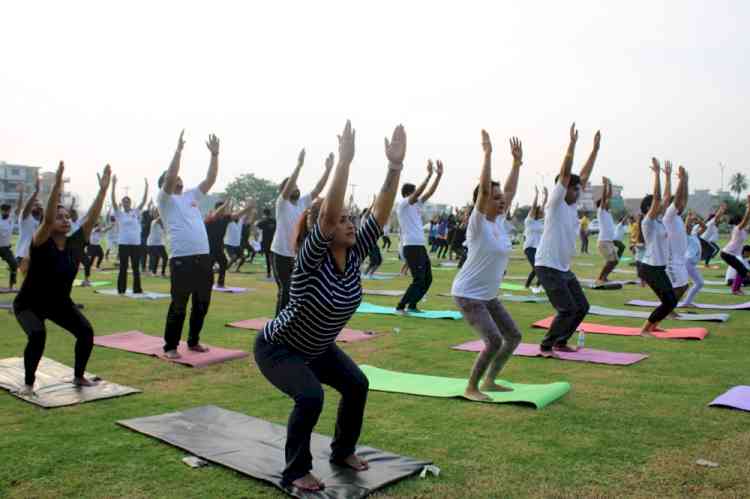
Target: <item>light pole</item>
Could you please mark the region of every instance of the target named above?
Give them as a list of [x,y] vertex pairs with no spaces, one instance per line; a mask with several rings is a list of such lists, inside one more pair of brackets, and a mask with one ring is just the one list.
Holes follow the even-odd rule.
[[719,162],[719,166],[721,174],[720,177],[721,184],[720,188],[720,192],[723,193],[724,189],[724,173],[726,165],[722,164],[724,163]]

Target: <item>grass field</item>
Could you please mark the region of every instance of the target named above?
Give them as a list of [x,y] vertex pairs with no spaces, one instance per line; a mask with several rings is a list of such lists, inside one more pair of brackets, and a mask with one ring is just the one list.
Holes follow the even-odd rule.
[[[731,386],[750,383],[750,312],[734,312],[727,324],[691,323],[711,330],[706,341],[650,340],[634,337],[587,335],[587,346],[619,352],[645,352],[651,357],[635,366],[618,367],[528,358],[511,358],[502,378],[523,383],[570,382],[573,390],[559,401],[540,411],[528,407],[370,392],[361,443],[408,456],[432,460],[443,470],[439,478],[412,478],[385,489],[375,497],[464,498],[529,497],[748,497],[750,486],[750,413],[706,407],[708,402]],[[202,369],[192,369],[135,354],[96,347],[87,369],[110,381],[142,389],[142,394],[61,409],[43,410],[0,392],[0,497],[141,498],[284,497],[272,487],[215,465],[193,471],[182,463],[183,451],[116,426],[116,420],[157,414],[210,404],[284,424],[292,403],[265,380],[251,360],[239,360]],[[467,377],[474,354],[452,351],[449,346],[477,338],[465,322],[355,315],[349,326],[383,332],[377,339],[342,346],[356,361],[388,369],[445,376]],[[210,345],[248,350],[256,333],[224,327],[225,322],[272,314],[275,301],[275,285],[264,280],[263,266],[255,265],[253,274],[229,274],[227,284],[255,288],[256,292],[236,295],[215,293],[202,337]],[[74,295],[99,335],[135,329],[159,336],[162,332],[168,301],[146,302],[94,294],[91,289],[76,288]],[[543,333],[529,328],[532,322],[552,314],[549,304],[506,304],[522,331],[526,342],[539,342]],[[0,312],[0,357],[21,356],[26,339],[12,315]],[[629,298],[652,298],[648,290],[629,285],[623,291],[586,291],[592,304],[621,308]],[[72,366],[73,336],[50,325],[45,356]],[[450,299],[437,297],[438,292],[448,292],[456,269],[438,270],[424,309],[456,309]],[[332,435],[338,395],[326,389],[326,404],[316,432]],[[595,277],[600,257],[577,257],[576,262],[597,264],[574,267],[580,277]],[[406,278],[364,283],[374,289],[406,289]],[[517,247],[508,275],[526,275],[528,267]],[[153,291],[169,291],[168,280],[145,278],[144,288]],[[591,322],[639,326],[640,320],[588,317]],[[718,303],[739,301],[733,296],[703,294],[700,301]],[[719,469],[704,468],[694,464],[699,457],[720,463]],[[399,266],[390,252],[382,271],[397,271]],[[368,301],[384,305],[395,304],[394,298],[367,297]],[[705,278],[716,280],[723,271],[705,270]],[[116,275],[95,274],[95,280],[115,280]],[[687,323],[668,322],[666,326],[683,326]],[[613,273],[614,278],[633,277]]]

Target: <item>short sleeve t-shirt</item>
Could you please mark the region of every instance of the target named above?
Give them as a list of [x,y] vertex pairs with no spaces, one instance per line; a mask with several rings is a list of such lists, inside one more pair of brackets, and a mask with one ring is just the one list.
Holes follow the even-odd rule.
[[623,238],[625,234],[625,225],[623,222],[619,222],[615,227],[614,232],[614,236],[613,241],[622,241]]
[[141,234],[140,211],[136,209],[132,209],[128,211],[118,209],[113,212],[119,226],[118,245],[141,245]]
[[733,255],[739,259],[742,259],[742,248],[748,236],[748,231],[740,228],[738,224],[732,230],[730,240],[722,251],[728,254]]
[[704,240],[708,242],[715,243],[719,240],[719,231],[716,222],[716,218],[713,218],[706,224],[705,229],[701,237]]
[[401,236],[403,240],[402,246],[420,246],[425,244],[425,239],[421,214],[423,204],[420,200],[412,205],[407,197],[398,202],[396,211],[401,230]]
[[615,232],[615,225],[611,213],[607,210],[599,207],[598,211],[599,229],[598,242],[611,242],[614,240]]
[[97,227],[93,228],[90,234],[89,239],[89,243],[92,245],[99,245],[101,241],[102,235],[101,229]]
[[151,226],[147,240],[147,246],[163,246],[164,244],[163,236],[164,230],[158,220],[151,221]]
[[179,194],[168,194],[161,188],[158,194],[157,201],[160,215],[166,224],[166,228],[170,242],[171,258],[179,257],[209,254],[209,242],[204,222],[199,207],[199,203],[205,196],[199,188],[194,188]]
[[12,233],[14,225],[13,217],[9,215],[8,218],[0,218],[0,247],[10,247]]
[[699,238],[696,234],[691,234],[687,239],[687,250],[685,256],[685,260],[687,264],[693,265],[697,265],[701,258],[701,254],[702,250]]
[[537,249],[535,261],[536,266],[552,268],[564,272],[569,271],[572,258],[574,254],[578,229],[577,209],[575,204],[569,205],[565,200],[567,189],[562,183],[558,182],[552,190],[546,212],[544,228],[540,243]]
[[665,267],[667,263],[667,233],[664,224],[659,220],[646,216],[641,223],[641,227],[645,244],[645,251],[642,262],[648,265],[656,267]]
[[469,218],[466,235],[468,254],[466,261],[454,279],[451,294],[454,296],[478,300],[491,300],[497,296],[501,281],[507,267],[512,245],[505,223],[499,218],[492,222],[475,207]]
[[39,221],[35,219],[32,215],[28,215],[25,219],[22,219],[23,214],[19,214],[19,237],[16,244],[16,257],[23,258],[27,257],[29,254],[29,249],[33,236],[39,225]]
[[276,203],[276,229],[271,246],[271,251],[276,254],[288,257],[294,257],[296,253],[293,239],[296,226],[304,210],[310,207],[312,201],[311,196],[308,194],[299,198],[296,203],[286,200],[281,196],[278,197]]
[[535,219],[530,215],[526,217],[524,224],[524,250],[528,248],[537,248],[541,240],[544,229],[544,219]]
[[241,246],[242,238],[242,233],[243,219],[230,221],[227,227],[224,241],[224,245],[237,247]]
[[671,267],[685,265],[685,255],[687,251],[687,232],[682,218],[680,217],[673,202],[667,209],[663,218],[663,222],[667,235],[667,240],[668,244],[667,249],[667,264]]

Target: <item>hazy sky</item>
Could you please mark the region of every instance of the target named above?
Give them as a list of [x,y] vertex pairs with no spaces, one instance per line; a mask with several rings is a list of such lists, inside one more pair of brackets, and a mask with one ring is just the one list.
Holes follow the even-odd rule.
[[90,200],[95,190],[95,171],[109,161],[122,181],[139,197],[144,175],[154,182],[171,157],[179,130],[186,127],[187,142],[181,174],[189,186],[203,178],[210,156],[203,142],[210,131],[223,141],[217,191],[241,173],[249,172],[278,181],[292,171],[299,148],[307,147],[308,161],[299,181],[303,190],[312,186],[347,117],[357,129],[357,151],[351,177],[360,203],[379,188],[386,170],[382,141],[397,123],[404,123],[409,138],[404,180],[421,181],[427,157],[442,158],[448,170],[434,200],[458,204],[467,201],[478,176],[481,153],[479,129],[487,128],[495,144],[494,177],[504,179],[511,161],[506,139],[513,134],[522,138],[525,154],[518,199],[529,202],[533,186],[544,174],[548,185],[558,168],[567,142],[567,128],[574,119],[581,130],[575,169],[588,155],[594,131],[600,127],[604,137],[594,180],[604,174],[625,187],[625,197],[641,196],[651,183],[647,167],[652,154],[684,163],[691,173],[691,187],[719,188],[719,161],[727,164],[727,174],[749,170],[750,1],[646,1],[342,2],[320,0],[313,2],[6,2],[3,6],[3,53],[0,69],[0,160],[53,168],[60,158],[68,164],[72,190]]

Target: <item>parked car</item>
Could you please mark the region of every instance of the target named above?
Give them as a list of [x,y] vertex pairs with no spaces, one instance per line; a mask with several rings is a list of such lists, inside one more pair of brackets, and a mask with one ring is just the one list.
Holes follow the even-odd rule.
[[600,229],[599,221],[598,218],[591,221],[588,229],[590,234],[598,234]]

